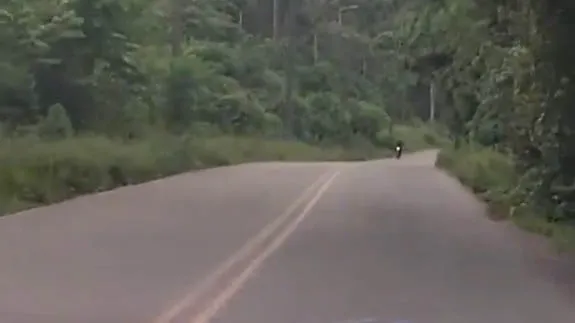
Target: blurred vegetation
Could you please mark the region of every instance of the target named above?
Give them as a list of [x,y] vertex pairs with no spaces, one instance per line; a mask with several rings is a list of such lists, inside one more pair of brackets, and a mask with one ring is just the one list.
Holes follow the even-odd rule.
[[102,136],[86,136],[52,141],[36,138],[19,138],[5,141],[0,147],[0,213],[8,213],[26,208],[60,201],[73,196],[105,190],[120,186],[134,184],[176,174],[188,170],[216,166],[222,166],[252,161],[291,160],[307,161],[330,160],[361,160],[367,158],[381,157],[381,151],[374,150],[370,151],[339,148],[321,148],[294,141],[270,140],[265,141],[257,138],[230,136],[206,137],[158,135],[145,140],[119,142]]
[[575,122],[574,49],[569,39],[575,9],[569,0],[546,1],[538,0],[176,0],[5,0],[0,9],[0,203],[1,213],[197,168],[256,160],[355,160],[385,155],[398,139],[405,141],[407,150],[450,145],[440,155],[439,163],[508,215],[529,214],[529,226],[549,235],[550,227],[569,231],[575,221]]
[[516,162],[507,154],[500,152],[495,149],[477,144],[465,144],[457,148],[444,148],[438,156],[437,165],[447,170],[459,179],[461,183],[468,187],[490,206],[490,215],[493,220],[511,220],[519,226],[531,232],[550,237],[559,251],[574,250],[575,246],[575,227],[569,222],[557,221],[555,210],[545,208],[536,200],[531,198],[532,191],[529,184],[538,182],[536,178],[527,178],[518,173],[515,166]]
[[575,219],[575,131],[573,47],[569,39],[575,9],[568,0],[431,0],[92,0],[5,0],[0,9],[0,164],[0,199],[3,212],[167,175],[191,169],[254,160],[308,160],[363,159],[387,154],[398,138],[405,141],[407,150],[436,146],[453,146],[443,151],[438,161],[490,201],[496,201],[511,213],[527,208],[542,225],[570,228]]
[[570,231],[575,221],[575,123],[573,105],[575,98],[574,84],[575,68],[571,61],[575,54],[575,47],[570,45],[569,37],[575,15],[575,7],[567,0],[552,1],[534,0],[518,1],[472,0],[444,0],[440,1],[409,1],[412,5],[399,24],[409,31],[407,37],[399,37],[408,68],[422,75],[427,75],[429,81],[436,85],[444,101],[439,107],[443,122],[449,129],[450,136],[454,142],[454,148],[443,152],[438,164],[449,169],[477,191],[489,194],[489,199],[505,201],[511,214],[531,213],[530,226],[543,228],[558,227]]
[[140,182],[193,169],[258,160],[360,160],[386,155],[400,137],[410,150],[445,143],[438,126],[419,121],[429,119],[429,100],[420,100],[427,93],[423,78],[404,68],[404,58],[387,32],[393,31],[406,8],[395,1],[257,0],[164,0],[4,0],[0,11],[0,214],[62,200],[73,196]]

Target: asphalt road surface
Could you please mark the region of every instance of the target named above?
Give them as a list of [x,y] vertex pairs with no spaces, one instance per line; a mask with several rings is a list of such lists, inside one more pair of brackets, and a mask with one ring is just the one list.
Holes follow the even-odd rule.
[[387,323],[575,323],[575,306],[565,283],[553,276],[546,253],[524,244],[532,238],[517,232],[508,225],[492,222],[485,217],[483,207],[454,180],[433,167],[436,151],[407,155],[400,160],[386,160],[357,163],[257,163],[201,171],[82,198],[0,219],[0,323]]

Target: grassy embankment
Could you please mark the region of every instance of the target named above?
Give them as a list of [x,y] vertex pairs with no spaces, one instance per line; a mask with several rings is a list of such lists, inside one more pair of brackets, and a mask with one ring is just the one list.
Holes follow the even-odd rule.
[[[339,161],[362,160],[382,157],[390,155],[390,150],[383,148],[377,148],[365,142],[360,142],[349,147],[320,147],[300,142],[246,137],[219,136],[201,137],[176,137],[169,135],[155,135],[148,138],[129,142],[110,139],[102,136],[90,136],[48,141],[34,136],[23,138],[0,138],[0,215],[61,201],[80,195],[112,189],[123,185],[140,183],[192,170],[255,161]],[[438,140],[433,130],[420,126],[397,126],[394,130],[394,139],[387,138],[389,143],[398,138],[403,139],[409,148],[424,148],[437,144]]]
[[549,221],[545,214],[535,205],[526,204],[517,196],[520,177],[515,170],[513,161],[509,156],[488,148],[471,145],[465,145],[458,149],[450,148],[443,149],[439,155],[437,162],[437,166],[444,169],[459,179],[461,183],[470,188],[489,205],[492,219],[497,220],[510,220],[520,227],[528,231],[549,237],[553,243],[560,251],[575,249],[575,226],[563,223],[556,223]]

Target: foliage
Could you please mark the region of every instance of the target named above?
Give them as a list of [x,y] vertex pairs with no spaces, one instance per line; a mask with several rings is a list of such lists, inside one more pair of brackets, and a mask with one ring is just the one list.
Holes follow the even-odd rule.
[[[283,13],[275,24],[270,22],[272,1],[200,1],[192,2],[137,0],[73,0],[21,1],[9,0],[0,14],[0,39],[7,45],[0,48],[0,70],[5,76],[0,84],[0,119],[12,127],[35,124],[48,115],[51,107],[58,104],[64,108],[73,129],[79,133],[94,132],[123,137],[141,135],[145,124],[180,133],[187,131],[195,123],[208,123],[223,132],[241,134],[266,132],[279,126],[283,134],[310,141],[348,141],[358,134],[376,143],[376,133],[393,121],[407,120],[412,116],[399,111],[411,103],[402,96],[410,85],[403,80],[398,58],[382,40],[392,26],[389,15],[373,14],[375,9],[391,8],[388,0],[364,2],[353,11],[335,1],[276,1]],[[266,38],[266,30],[277,28],[273,41]],[[371,25],[357,18],[368,14]],[[346,51],[355,46],[359,51]]]
[[45,119],[40,122],[39,127],[39,133],[42,137],[54,139],[58,139],[67,138],[73,135],[73,130],[71,122],[67,115],[65,109],[59,104],[55,104],[48,109],[47,115]]
[[0,215],[24,208],[55,202],[81,194],[92,193],[130,184],[134,184],[208,166],[221,166],[252,161],[283,160],[311,161],[322,160],[353,160],[379,156],[382,152],[374,150],[370,152],[332,147],[316,147],[300,142],[276,140],[265,140],[257,138],[232,136],[202,137],[178,136],[163,134],[144,141],[126,142],[108,139],[101,136],[84,136],[48,142],[33,137],[4,140],[0,148]]
[[[391,147],[397,138],[404,138],[408,149],[440,143],[440,138],[428,128],[412,132],[397,124],[429,118],[428,78],[404,67],[410,52],[402,48],[400,38],[407,34],[408,11],[414,9],[414,0],[403,4],[394,0],[354,1],[318,0],[200,0],[196,1],[108,0],[5,0],[0,13],[0,118],[5,134],[0,149],[12,149],[0,157],[3,167],[0,183],[4,190],[0,195],[33,204],[50,202],[74,195],[169,174],[186,169],[232,161],[297,158],[309,145],[345,147],[346,158],[360,159]],[[194,155],[204,156],[205,150],[198,138],[190,148],[182,140],[191,137],[250,137],[263,147],[244,147],[238,158],[218,157],[216,147],[209,148],[210,162]],[[277,144],[281,137],[305,148],[278,152],[266,142]],[[324,150],[320,149],[326,158],[333,158]]]
[[437,161],[438,165],[449,170],[457,176],[465,185],[470,187],[475,192],[482,195],[488,199],[490,195],[497,199],[499,197],[495,195],[504,196],[512,193],[518,182],[518,177],[514,169],[513,162],[509,157],[492,149],[471,145],[466,145],[458,149],[443,149],[439,155]]
[[531,192],[525,189],[525,177],[520,175],[515,168],[515,162],[507,155],[490,148],[472,144],[464,145],[457,149],[443,149],[438,157],[437,165],[447,170],[454,175],[465,185],[469,187],[484,200],[489,204],[492,218],[497,220],[509,218],[521,227],[532,232],[550,237],[559,250],[572,250],[575,246],[575,226],[568,224],[549,221],[554,217],[554,213],[549,213],[536,201],[529,200],[525,195]]
[[[440,92],[439,119],[448,126],[451,135],[461,152],[446,152],[453,160],[444,162],[465,181],[480,186],[475,189],[513,191],[512,207],[516,209],[528,204],[539,213],[541,221],[567,225],[575,220],[575,140],[573,104],[575,100],[573,84],[575,68],[571,62],[575,49],[569,45],[569,37],[575,15],[575,9],[570,1],[554,1],[530,0],[524,1],[460,0],[429,1],[411,0],[395,18],[395,27],[388,37],[399,43],[398,55],[404,57],[405,67],[426,82],[435,84]],[[490,172],[497,172],[498,162],[502,157],[512,164],[517,179],[510,182],[496,175],[490,176]],[[471,143],[477,143],[488,148],[470,151],[465,147]],[[471,170],[453,169],[470,165]]]

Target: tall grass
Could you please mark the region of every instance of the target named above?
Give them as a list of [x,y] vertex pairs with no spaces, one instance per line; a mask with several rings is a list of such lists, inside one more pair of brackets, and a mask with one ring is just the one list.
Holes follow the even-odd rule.
[[404,142],[406,151],[414,151],[424,149],[442,147],[448,146],[450,142],[445,129],[438,125],[420,122],[418,122],[412,125],[396,125],[393,129],[393,136],[398,139],[400,139]]
[[[297,141],[221,135],[213,134],[177,136],[161,133],[151,133],[145,138],[129,141],[116,140],[103,136],[84,136],[53,140],[41,139],[35,134],[13,138],[0,137],[0,215],[28,208],[57,202],[79,195],[112,189],[120,186],[139,183],[196,169],[257,161],[358,161],[389,156],[391,152],[387,147],[377,147],[365,139],[356,138],[344,146],[317,146]],[[433,129],[420,126],[396,126],[392,136],[388,138],[390,143],[399,138],[412,150],[430,147],[444,140]]]
[[101,136],[89,136],[49,141],[32,136],[24,138],[4,139],[0,141],[0,215],[27,208],[59,201],[78,195],[111,189],[119,186],[147,181],[195,169],[235,164],[244,162],[282,160],[286,161],[357,160],[379,157],[385,151],[374,149],[369,150],[363,149],[359,150],[339,148],[317,147],[300,142],[243,137],[221,136],[206,138],[177,137],[169,135],[157,135],[146,139],[131,142],[114,140]]
[[472,144],[462,145],[459,149],[447,148],[443,149],[438,156],[437,165],[458,178],[464,185],[469,187],[481,198],[489,204],[492,218],[509,219],[522,228],[528,231],[549,237],[559,250],[575,250],[575,228],[569,224],[549,222],[543,209],[516,193],[521,191],[520,176],[516,171],[511,157],[492,149]]

